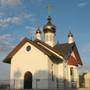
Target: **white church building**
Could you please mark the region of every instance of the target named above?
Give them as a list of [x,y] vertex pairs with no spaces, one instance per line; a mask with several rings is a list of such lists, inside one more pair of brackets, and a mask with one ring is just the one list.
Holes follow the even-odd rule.
[[[65,43],[56,43],[56,28],[52,23],[52,19],[49,15],[48,20],[48,21],[45,26],[44,24],[43,31],[42,33],[39,28],[38,31],[37,29],[35,36],[36,34],[36,38],[35,40],[31,40],[27,38],[25,38],[11,51],[3,61],[5,63],[7,63],[11,65],[10,78],[10,88],[21,89],[59,89],[76,87],[77,89],[79,86],[79,66],[82,65],[82,62],[77,48],[72,34],[70,31],[68,34],[68,41]],[[44,34],[44,40],[42,40],[41,35],[43,32]]]

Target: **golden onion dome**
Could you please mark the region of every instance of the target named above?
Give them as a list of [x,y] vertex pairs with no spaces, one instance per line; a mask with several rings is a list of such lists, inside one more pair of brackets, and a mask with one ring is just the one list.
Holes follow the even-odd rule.
[[55,33],[56,31],[56,26],[52,24],[51,20],[53,19],[49,16],[47,20],[48,20],[47,24],[45,25],[44,25],[43,29],[44,33],[49,32]]

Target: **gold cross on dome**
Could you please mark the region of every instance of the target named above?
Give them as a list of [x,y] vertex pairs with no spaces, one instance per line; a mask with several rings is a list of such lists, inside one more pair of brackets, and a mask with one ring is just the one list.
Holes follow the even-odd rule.
[[50,16],[51,15],[52,7],[50,0],[48,0],[48,16]]

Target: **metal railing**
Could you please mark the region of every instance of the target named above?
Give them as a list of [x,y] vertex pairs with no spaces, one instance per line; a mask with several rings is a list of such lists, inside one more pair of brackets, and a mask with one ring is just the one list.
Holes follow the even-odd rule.
[[[46,89],[61,89],[61,90],[68,87],[67,84],[68,86],[68,82],[63,81],[65,80],[61,80],[53,79],[55,80],[47,79],[34,79],[34,81],[33,79],[31,83],[32,85],[32,89],[34,87],[36,89],[43,89],[41,88]],[[1,89],[5,90],[3,89],[9,90],[22,89],[24,89],[24,84],[26,83],[22,80],[0,80],[0,89],[3,90]],[[75,84],[75,83],[74,82],[74,84]],[[29,85],[30,85],[30,84],[29,83]]]
[[10,80],[0,80],[0,89],[10,89]]

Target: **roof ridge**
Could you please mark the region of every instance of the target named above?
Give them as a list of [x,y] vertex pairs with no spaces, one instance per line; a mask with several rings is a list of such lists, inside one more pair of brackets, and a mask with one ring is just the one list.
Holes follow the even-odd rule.
[[46,47],[50,49],[56,53],[62,56],[63,56],[63,53],[57,51],[54,47],[52,48],[51,46],[40,40],[36,39],[35,41],[36,43],[39,42],[46,46]]
[[44,53],[49,56],[53,56],[51,55],[56,56],[58,55],[56,55],[49,50],[45,48],[40,45],[39,46],[36,42],[35,44],[35,41],[33,41],[25,37],[21,42],[17,45],[16,46],[6,57],[3,61],[3,62],[10,63],[11,63],[11,59],[18,51],[26,42],[28,42],[33,45],[38,49]]

